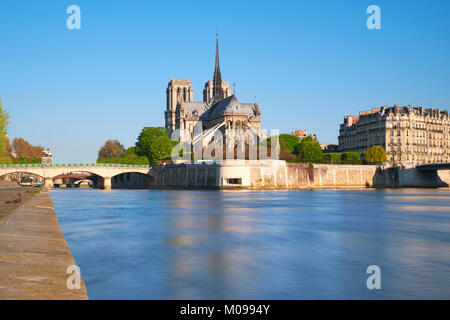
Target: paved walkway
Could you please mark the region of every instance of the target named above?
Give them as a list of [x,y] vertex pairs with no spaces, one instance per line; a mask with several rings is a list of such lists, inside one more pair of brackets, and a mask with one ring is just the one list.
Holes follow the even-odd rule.
[[17,185],[17,182],[15,186],[2,186],[0,183],[0,224],[5,220],[7,216],[11,215],[14,211],[20,207],[33,196],[33,187],[22,187]]
[[66,282],[70,275],[66,273],[68,266],[75,265],[74,261],[57,220],[48,191],[43,191],[29,200],[14,213],[6,218],[4,222],[0,224],[0,300],[5,299],[87,299],[86,289],[83,281],[81,281],[81,289],[68,290]]

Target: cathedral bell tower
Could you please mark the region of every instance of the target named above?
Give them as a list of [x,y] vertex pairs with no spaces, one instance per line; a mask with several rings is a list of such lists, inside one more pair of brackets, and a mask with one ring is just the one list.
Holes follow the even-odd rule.
[[165,123],[165,128],[167,129],[169,137],[175,129],[180,128],[180,120],[184,119],[185,115],[179,111],[177,115],[177,110],[183,109],[181,105],[185,102],[193,102],[193,88],[191,84],[190,80],[178,79],[171,79],[166,90],[166,100]]

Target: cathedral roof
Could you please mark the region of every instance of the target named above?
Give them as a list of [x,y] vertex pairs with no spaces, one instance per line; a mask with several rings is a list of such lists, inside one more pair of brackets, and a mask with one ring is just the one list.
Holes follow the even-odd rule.
[[204,102],[184,102],[184,107],[186,116],[199,116],[199,117],[205,113],[208,109],[208,105]]
[[232,95],[214,104],[208,111],[203,114],[202,118],[204,119],[226,114],[244,114],[248,116],[248,117],[252,117],[256,116],[257,112],[256,113],[255,105],[251,103],[240,103],[237,98],[233,95]]

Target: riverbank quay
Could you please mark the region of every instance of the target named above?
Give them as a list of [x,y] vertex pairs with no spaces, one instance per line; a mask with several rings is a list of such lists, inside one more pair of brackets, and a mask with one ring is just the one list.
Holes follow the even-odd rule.
[[286,189],[311,189],[334,188],[363,188],[373,186],[377,166],[367,165],[333,165],[294,163],[290,163],[280,160],[260,160],[256,161],[240,160],[227,160],[227,161],[193,164],[178,164],[153,167],[151,171],[151,185],[155,188],[164,188],[241,189],[265,190]]
[[[224,161],[216,161],[153,166],[149,174],[148,184],[150,188],[161,189],[240,189],[263,190],[290,189],[378,188],[429,188],[448,187],[450,183],[449,170],[421,171],[415,168],[405,168],[374,165],[309,164],[305,163],[290,163],[280,160],[228,160]],[[127,185],[119,182],[114,187],[127,187]]]
[[0,185],[0,225],[6,217],[10,215],[15,212],[15,211],[32,197],[33,197],[34,193],[33,187],[22,187],[16,184],[15,186],[6,186]]
[[58,222],[48,190],[45,189],[25,202],[0,224],[0,300],[13,300],[17,299],[32,300],[56,300],[63,299],[76,300],[88,298],[84,282],[80,280],[80,289],[69,289],[67,283],[72,274],[67,273],[68,266],[76,265]]

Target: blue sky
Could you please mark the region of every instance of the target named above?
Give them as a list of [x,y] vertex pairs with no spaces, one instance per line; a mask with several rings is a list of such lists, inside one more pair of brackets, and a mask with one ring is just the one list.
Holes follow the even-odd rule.
[[[165,89],[170,78],[190,79],[193,83],[195,101],[201,101],[203,85],[213,75],[216,27],[219,31],[222,78],[236,84],[236,95],[241,102],[252,102],[256,96],[262,111],[262,127],[277,128],[282,132],[304,129],[317,134],[321,143],[337,143],[339,125],[346,115],[377,106],[397,104],[449,109],[450,103],[450,18],[450,1],[405,1],[401,0],[379,1],[249,1],[177,1],[61,0],[41,1],[1,0],[0,8],[0,96],[10,115],[9,137],[22,137],[34,144],[50,147],[56,162],[95,162],[98,150],[106,139],[117,139],[127,147],[133,145],[143,126],[164,126]],[[68,30],[66,26],[66,7],[76,3],[81,9],[81,30]],[[371,3],[381,7],[381,30],[370,30],[366,28],[367,8]]]

